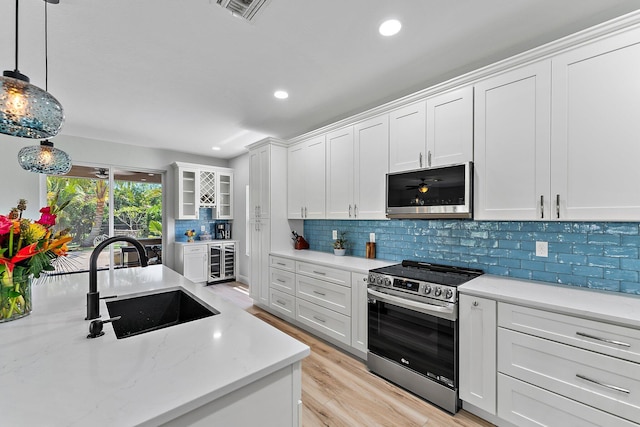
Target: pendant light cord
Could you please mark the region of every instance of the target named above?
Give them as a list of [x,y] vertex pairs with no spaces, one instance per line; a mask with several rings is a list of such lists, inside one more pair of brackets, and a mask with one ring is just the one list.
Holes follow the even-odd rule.
[[16,4],[15,25],[15,41],[16,39],[15,46],[15,70],[17,73],[18,69],[18,41],[19,33],[18,29],[19,23],[18,17],[19,13],[18,12],[18,8],[19,0],[16,0]]
[[48,2],[44,0],[45,6],[45,24],[44,28],[45,32],[45,91],[49,92],[48,91]]

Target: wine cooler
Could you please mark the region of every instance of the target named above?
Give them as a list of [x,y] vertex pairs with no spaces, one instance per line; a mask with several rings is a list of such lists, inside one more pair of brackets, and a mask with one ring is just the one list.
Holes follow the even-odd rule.
[[235,280],[236,274],[236,242],[226,242],[224,243],[212,243],[208,245],[209,251],[209,274],[208,283],[213,283],[218,282]]

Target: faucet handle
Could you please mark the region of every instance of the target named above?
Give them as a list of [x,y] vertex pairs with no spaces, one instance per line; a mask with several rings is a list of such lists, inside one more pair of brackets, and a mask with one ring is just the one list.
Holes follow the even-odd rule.
[[121,316],[115,316],[115,317],[103,320],[99,319],[94,320],[90,323],[89,328],[89,333],[86,338],[96,338],[104,335],[103,328],[103,324],[113,322],[121,319]]

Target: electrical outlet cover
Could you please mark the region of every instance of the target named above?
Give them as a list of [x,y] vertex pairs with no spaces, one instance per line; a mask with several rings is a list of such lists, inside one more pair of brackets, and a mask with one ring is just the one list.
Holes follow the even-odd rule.
[[337,231],[338,230],[333,230],[332,233],[332,239],[336,240],[338,238]]
[[536,256],[541,257],[548,257],[548,242],[538,241],[536,243]]

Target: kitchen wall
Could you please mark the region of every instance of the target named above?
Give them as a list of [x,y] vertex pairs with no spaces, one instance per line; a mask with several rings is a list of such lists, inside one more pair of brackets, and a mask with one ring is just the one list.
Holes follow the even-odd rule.
[[[376,232],[376,258],[398,261],[408,259],[481,269],[491,274],[636,294],[640,294],[640,227],[640,223],[586,222],[533,222],[450,220],[403,220],[357,221],[305,220],[304,225],[304,236],[309,241],[311,250],[332,252],[332,230],[346,231],[349,244],[347,255],[365,257],[365,244],[369,239],[369,233]],[[535,241],[548,241],[548,258],[535,256]]]
[[248,255],[247,238],[247,226],[246,219],[248,210],[246,193],[249,182],[249,167],[250,169],[249,152],[229,160],[229,167],[234,169],[233,202],[234,204],[233,209],[234,221],[232,231],[234,240],[238,240],[237,253],[237,280],[241,281],[244,283],[249,283],[249,272],[250,260]]
[[[67,135],[59,135],[53,139],[55,146],[67,152],[76,164],[96,166],[107,166],[111,165],[144,170],[164,171],[163,191],[164,195],[164,231],[167,255],[163,257],[168,266],[172,267],[174,258],[171,243],[174,239],[174,206],[175,202],[174,175],[171,163],[178,161],[224,167],[228,166],[227,160],[175,151],[141,147]],[[19,166],[17,158],[18,151],[23,147],[31,145],[38,145],[40,141],[23,138],[12,137],[0,134],[0,145],[2,156],[0,156],[0,213],[5,215],[16,205],[19,198],[25,198],[28,202],[28,209],[24,216],[31,218],[38,218],[41,205],[46,196],[46,182],[43,175],[25,171]]]

